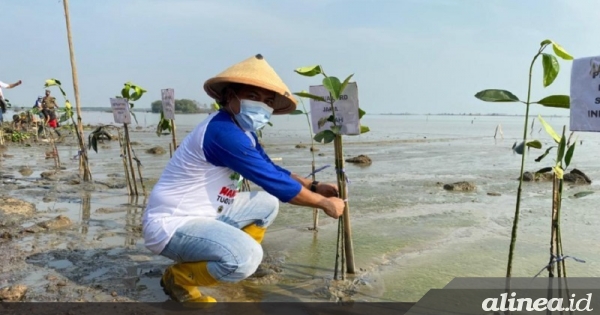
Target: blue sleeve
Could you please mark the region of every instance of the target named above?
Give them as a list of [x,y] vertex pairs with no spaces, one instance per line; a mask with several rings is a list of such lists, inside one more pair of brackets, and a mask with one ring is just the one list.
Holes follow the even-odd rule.
[[214,165],[229,168],[261,187],[267,192],[283,202],[288,202],[299,194],[302,188],[301,184],[289,176],[289,172],[275,166],[270,160],[265,158],[258,149],[254,147],[249,137],[240,129],[235,124],[222,122],[217,121],[208,124],[204,139],[203,150],[206,158],[208,162]]

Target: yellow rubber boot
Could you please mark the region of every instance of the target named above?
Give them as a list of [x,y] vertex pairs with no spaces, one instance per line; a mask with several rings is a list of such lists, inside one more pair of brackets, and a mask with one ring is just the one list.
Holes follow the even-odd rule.
[[207,262],[193,262],[191,263],[179,263],[168,267],[165,271],[161,280],[161,285],[163,288],[165,293],[178,302],[216,302],[215,299],[209,296],[202,295],[197,286],[208,286],[216,284],[218,282],[208,273],[207,266]]
[[264,236],[266,232],[266,228],[264,227],[260,227],[255,224],[251,224],[241,229],[248,234],[260,244],[261,244],[264,238]]

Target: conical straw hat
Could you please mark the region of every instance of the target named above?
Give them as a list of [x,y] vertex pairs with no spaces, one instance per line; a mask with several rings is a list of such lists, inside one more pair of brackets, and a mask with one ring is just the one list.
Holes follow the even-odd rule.
[[274,110],[273,115],[281,115],[289,113],[295,110],[297,102],[290,92],[288,88],[275,71],[259,53],[257,55],[249,58],[228,68],[219,74],[205,82],[204,89],[209,96],[217,100],[221,99],[221,93],[228,84],[233,83],[245,84],[262,88],[275,92],[276,95],[273,106]]

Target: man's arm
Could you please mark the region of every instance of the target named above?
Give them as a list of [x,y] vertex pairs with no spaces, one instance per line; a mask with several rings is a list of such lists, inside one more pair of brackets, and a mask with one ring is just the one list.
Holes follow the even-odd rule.
[[13,88],[22,84],[22,81],[20,80],[16,82],[15,83],[9,84],[5,87],[8,89],[9,89]]
[[314,193],[290,177],[290,173],[279,169],[271,162],[264,158],[246,135],[238,131],[224,132],[216,132],[218,126],[209,126],[205,139],[203,150],[208,161],[214,165],[227,167],[239,173],[244,177],[258,185],[271,195],[277,197],[280,201],[296,205],[319,208],[325,211],[327,215],[337,218],[343,213],[344,203],[340,198],[330,198]]

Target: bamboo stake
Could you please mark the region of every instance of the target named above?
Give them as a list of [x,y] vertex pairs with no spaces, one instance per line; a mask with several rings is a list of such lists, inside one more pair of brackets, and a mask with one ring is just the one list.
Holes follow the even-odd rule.
[[131,151],[131,146],[128,128],[127,124],[125,122],[124,127],[125,139],[125,143],[127,150],[127,157],[129,161],[129,164],[130,172],[133,184],[131,185],[133,186],[135,195],[138,195],[137,184],[133,165],[133,161]]
[[71,66],[72,70],[73,86],[75,98],[75,103],[77,115],[77,129],[79,146],[81,151],[79,156],[80,160],[80,166],[79,170],[85,182],[89,182],[92,181],[92,177],[89,165],[87,152],[84,141],[83,124],[82,124],[80,100],[78,86],[78,79],[76,63],[70,21],[69,7],[68,0],[63,0],[67,32]]
[[49,131],[48,134],[49,134],[50,142],[52,146],[53,150],[53,154],[55,163],[55,167],[58,171],[60,168],[60,160],[58,152],[52,131]]
[[346,177],[344,170],[343,148],[342,143],[342,138],[339,134],[335,136],[334,142],[335,152],[336,167],[338,174],[338,189],[340,194],[340,198],[345,201],[345,207],[343,215],[339,220],[343,220],[343,230],[345,256],[347,263],[347,272],[351,274],[355,273],[354,255],[352,237],[352,231],[350,222],[348,196],[347,192]]
[[124,170],[127,185],[128,195],[131,196],[132,194],[133,189],[131,183],[128,169],[127,164],[126,155],[126,151],[123,138],[120,129],[118,131],[118,135],[121,152],[121,154]]
[[176,134],[176,128],[175,121],[172,119],[171,118],[172,133],[173,149],[174,147],[173,151],[176,151],[178,147],[177,143]]
[[555,268],[553,263],[555,258],[558,258],[557,249],[557,241],[558,243],[557,234],[557,212],[558,206],[557,177],[555,173],[553,176],[552,203],[551,228],[551,233],[550,260],[550,264],[548,268],[549,273],[549,277],[554,277],[554,270]]

